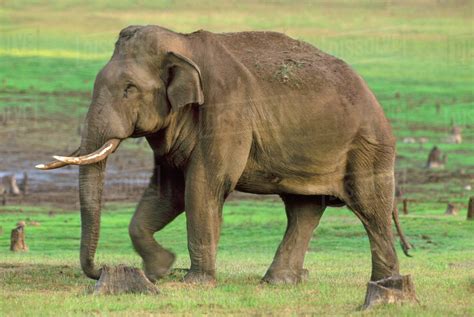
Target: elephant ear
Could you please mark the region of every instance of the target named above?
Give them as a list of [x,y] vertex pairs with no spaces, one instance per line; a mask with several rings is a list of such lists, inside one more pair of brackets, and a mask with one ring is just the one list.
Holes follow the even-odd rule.
[[190,104],[195,104],[202,105],[204,102],[204,98],[201,75],[199,67],[191,60],[183,56],[173,52],[169,52],[166,57],[169,69],[167,89],[166,89],[169,102],[170,102],[172,109],[176,111],[180,108]]

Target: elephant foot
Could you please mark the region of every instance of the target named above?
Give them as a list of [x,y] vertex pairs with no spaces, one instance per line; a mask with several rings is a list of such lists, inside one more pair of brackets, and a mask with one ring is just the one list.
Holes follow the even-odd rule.
[[209,284],[214,285],[216,284],[216,280],[213,274],[206,273],[202,272],[198,272],[190,270],[189,270],[187,274],[183,277],[183,282],[191,284]]
[[296,284],[307,281],[309,277],[309,271],[306,269],[297,270],[297,271],[287,269],[285,270],[268,270],[264,277],[263,276],[262,282],[273,284]]
[[151,282],[155,282],[169,274],[172,266],[176,258],[176,256],[170,251],[165,250],[159,253],[156,258],[152,260],[148,260],[144,261],[144,271],[146,276]]
[[368,284],[365,301],[361,309],[367,309],[380,304],[388,304],[406,302],[418,302],[415,291],[414,285],[410,275],[402,276],[398,275],[376,281],[370,281]]

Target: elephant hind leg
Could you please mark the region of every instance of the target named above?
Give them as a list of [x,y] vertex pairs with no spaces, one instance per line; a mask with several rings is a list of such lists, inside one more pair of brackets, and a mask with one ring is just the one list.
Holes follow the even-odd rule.
[[367,155],[367,150],[362,153],[350,153],[350,159],[345,180],[346,202],[349,208],[356,214],[363,224],[367,233],[369,238],[372,256],[372,269],[371,280],[374,281],[393,276],[399,276],[399,265],[394,246],[394,240],[391,227],[392,209],[394,201],[394,188],[393,155],[382,151],[377,152],[371,157]]
[[319,223],[321,217],[325,209],[324,198],[319,196],[281,195],[285,205],[288,222],[286,231],[283,239],[279,246],[274,259],[270,267],[264,277],[263,281],[274,284],[285,283],[290,283],[292,284],[300,282],[305,279],[308,273],[303,268],[304,257],[314,230]]

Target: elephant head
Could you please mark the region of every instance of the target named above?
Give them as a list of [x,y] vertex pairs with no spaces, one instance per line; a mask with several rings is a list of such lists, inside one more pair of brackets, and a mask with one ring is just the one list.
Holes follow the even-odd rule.
[[80,258],[83,271],[89,278],[98,279],[101,271],[94,266],[94,259],[99,237],[101,204],[105,166],[107,157],[116,150],[122,140],[131,137],[137,137],[149,135],[166,128],[172,118],[183,107],[190,104],[204,104],[204,98],[200,68],[192,61],[184,36],[156,26],[130,26],[121,31],[111,59],[98,74],[95,81],[91,103],[85,121],[80,148],[69,156],[53,156],[57,160],[50,163],[37,165],[38,169],[52,169],[72,164],[79,165],[79,184],[81,211],[81,237]]

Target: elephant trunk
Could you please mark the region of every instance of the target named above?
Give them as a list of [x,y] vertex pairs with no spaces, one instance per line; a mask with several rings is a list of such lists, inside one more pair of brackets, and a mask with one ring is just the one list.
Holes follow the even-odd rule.
[[82,269],[88,278],[99,279],[100,275],[100,270],[95,267],[94,260],[99,238],[100,228],[101,207],[102,195],[104,183],[105,162],[103,161],[93,164],[80,166],[79,175],[79,185],[81,212],[81,234],[80,257],[80,261]]
[[[80,149],[69,156],[54,156],[56,161],[35,166],[44,170],[63,167],[70,164],[79,165],[79,185],[81,220],[80,262],[83,271],[90,279],[100,279],[101,270],[95,266],[94,259],[99,239],[102,196],[104,184],[104,177],[107,157],[117,149],[121,141],[130,136],[133,132],[134,125],[122,123],[120,116],[114,111],[106,111],[111,105],[100,103],[93,103],[90,108],[85,121],[85,127],[83,131]],[[106,119],[101,112],[110,114]]]
[[[80,261],[82,269],[86,276],[93,279],[99,279],[101,271],[95,267],[94,259],[99,240],[100,228],[102,197],[104,182],[104,177],[107,158],[106,157],[102,160],[89,164],[79,166],[79,188],[81,219],[81,233],[80,256]],[[83,156],[95,151],[104,144],[106,139],[102,136],[98,136],[96,131],[101,130],[91,123],[88,130],[84,132],[82,139],[80,150],[80,155]]]
[[101,273],[100,269],[95,267],[94,258],[98,244],[100,229],[102,198],[104,183],[104,178],[107,159],[107,156],[117,148],[121,139],[113,138],[97,137],[96,129],[92,126],[90,130],[83,135],[80,151],[80,155],[77,159],[85,158],[79,163],[79,187],[81,218],[81,232],[80,261],[82,269],[86,276],[93,279],[99,279]]

